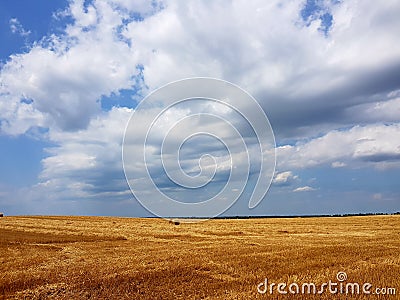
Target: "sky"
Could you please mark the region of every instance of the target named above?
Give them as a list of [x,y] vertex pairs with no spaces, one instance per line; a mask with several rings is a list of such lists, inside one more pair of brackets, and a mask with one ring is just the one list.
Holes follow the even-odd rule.
[[[222,215],[295,215],[361,213],[391,213],[400,211],[400,21],[400,2],[396,0],[378,2],[370,0],[273,0],[269,1],[221,0],[216,1],[140,0],[69,0],[37,1],[18,0],[0,2],[0,210],[7,215],[77,215],[154,216],[137,198],[139,194],[154,207],[167,205],[151,192],[154,186],[142,180],[149,175],[160,192],[182,202],[199,202],[216,197],[219,202],[236,200]],[[221,94],[221,102],[203,98],[168,107],[168,93],[154,105],[147,105],[155,91],[172,82],[197,77],[218,79],[240,88],[251,96],[236,102]],[[261,111],[267,116],[274,135],[274,146],[263,153],[252,125],[263,121]],[[172,166],[173,172],[178,171],[176,160],[191,180],[209,179],[203,188],[183,187],[169,177],[164,166]],[[257,206],[249,208],[249,199],[259,179],[267,194]],[[125,131],[133,115],[136,121],[128,135],[130,162],[123,161],[122,151]],[[277,153],[270,176],[260,177],[263,157],[271,164],[271,152]],[[147,161],[142,162],[144,123],[154,127],[145,150]],[[161,145],[167,136],[181,148],[162,156]],[[237,104],[248,119],[226,104],[225,100]],[[155,110],[162,108],[164,114],[151,124]],[[246,185],[224,187],[230,181]],[[215,135],[197,134],[207,130]],[[260,105],[256,110],[252,98]]]

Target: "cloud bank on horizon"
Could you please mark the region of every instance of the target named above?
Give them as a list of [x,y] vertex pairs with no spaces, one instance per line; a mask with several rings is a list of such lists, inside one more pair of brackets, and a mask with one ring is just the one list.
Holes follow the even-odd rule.
[[[199,76],[220,78],[237,84],[255,97],[269,118],[276,137],[277,166],[271,189],[262,204],[249,211],[246,201],[239,201],[225,214],[250,215],[378,212],[400,211],[400,27],[400,2],[395,0],[381,2],[349,0],[236,1],[184,1],[70,0],[56,9],[48,7],[49,27],[43,31],[24,24],[36,24],[32,16],[18,17],[18,11],[24,8],[0,3],[9,14],[1,26],[3,45],[7,44],[1,58],[0,81],[0,208],[12,214],[65,214],[148,215],[147,211],[134,201],[122,171],[121,151],[122,139],[126,124],[136,106],[149,92],[175,80]],[[199,140],[188,145],[186,161],[188,168],[197,165],[198,157],[189,155],[195,150],[204,153],[211,150],[212,144]],[[189,108],[174,111],[169,122],[194,108]],[[167,190],[177,190],[161,177],[160,184]],[[220,107],[208,107],[203,110],[224,113]],[[178,191],[184,199],[186,191]],[[30,178],[21,184],[20,178]],[[156,177],[162,170],[155,169]]]

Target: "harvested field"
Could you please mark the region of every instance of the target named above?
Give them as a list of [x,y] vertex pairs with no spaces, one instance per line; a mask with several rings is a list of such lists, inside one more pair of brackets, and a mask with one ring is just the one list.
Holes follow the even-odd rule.
[[[400,216],[364,216],[356,217],[209,220],[199,223],[171,222],[159,219],[146,219],[99,217],[4,217],[0,219],[0,258],[1,262],[0,289],[0,299],[212,299],[399,299],[400,287]],[[347,294],[332,294],[326,289],[320,295],[302,294],[280,294],[275,286],[262,295],[257,290],[257,286],[267,278],[269,283],[299,284],[314,282],[318,289],[322,284],[329,281],[340,283],[336,277],[338,272],[346,272],[347,278],[343,283],[371,283],[370,293],[375,293],[377,288],[385,288],[386,295]],[[388,295],[394,292],[398,295]]]

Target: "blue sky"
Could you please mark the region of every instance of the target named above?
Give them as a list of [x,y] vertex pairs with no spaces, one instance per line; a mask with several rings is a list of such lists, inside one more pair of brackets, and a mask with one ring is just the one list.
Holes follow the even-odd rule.
[[[316,0],[274,1],[170,1],[125,0],[87,1],[33,1],[20,0],[0,3],[0,171],[0,210],[7,214],[55,214],[143,216],[151,215],[133,196],[125,179],[121,157],[122,139],[127,122],[144,96],[167,83],[189,77],[211,77],[230,81],[247,91],[257,100],[269,119],[276,138],[276,168],[268,194],[256,208],[249,210],[247,201],[258,172],[251,172],[246,191],[225,215],[281,215],[381,212],[400,212],[400,40],[400,4],[395,0],[377,4],[371,1],[320,1]],[[224,156],[216,143],[193,139],[186,146],[183,160],[187,169],[197,166],[199,157],[206,153]],[[151,164],[153,175],[162,190],[185,199],[197,199],[192,190],[176,187],[163,173],[162,168]],[[169,121],[197,111],[230,116],[229,112],[209,104],[203,106],[195,104],[170,110]],[[228,178],[225,172],[215,177],[207,189],[198,191],[203,199],[212,197]],[[232,119],[247,140],[252,141],[243,122]]]

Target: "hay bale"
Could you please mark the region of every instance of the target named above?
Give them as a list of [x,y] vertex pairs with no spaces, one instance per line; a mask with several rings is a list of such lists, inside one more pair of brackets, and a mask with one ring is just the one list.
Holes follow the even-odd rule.
[[174,220],[170,219],[169,222],[169,224],[178,225],[180,225],[180,222],[178,220]]

